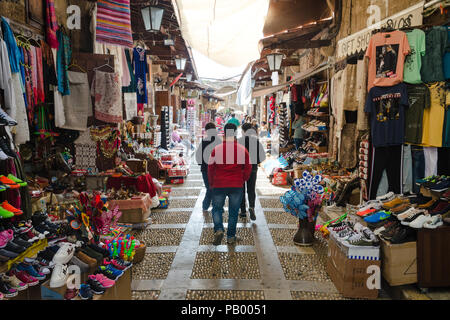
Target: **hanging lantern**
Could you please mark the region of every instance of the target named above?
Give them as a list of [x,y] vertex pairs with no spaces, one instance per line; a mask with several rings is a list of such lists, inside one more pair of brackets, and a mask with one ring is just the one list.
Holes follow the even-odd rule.
[[175,61],[177,70],[184,70],[186,62],[186,58],[176,58]]
[[188,82],[192,80],[192,75],[193,74],[189,73],[186,75],[186,79]]
[[158,32],[160,29],[164,12],[164,9],[156,7],[150,6],[141,9],[141,13],[144,21],[146,31]]
[[268,63],[270,71],[274,72],[275,71],[280,71],[281,69],[281,65],[283,57],[283,54],[277,53],[271,53],[266,56]]

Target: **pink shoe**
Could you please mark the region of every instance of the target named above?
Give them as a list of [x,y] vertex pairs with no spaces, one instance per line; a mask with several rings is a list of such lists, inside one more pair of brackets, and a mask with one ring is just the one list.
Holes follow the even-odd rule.
[[89,274],[89,278],[93,280],[96,280],[101,283],[102,286],[106,288],[110,288],[115,285],[115,281],[108,278],[102,274],[98,273],[100,274],[90,275]]

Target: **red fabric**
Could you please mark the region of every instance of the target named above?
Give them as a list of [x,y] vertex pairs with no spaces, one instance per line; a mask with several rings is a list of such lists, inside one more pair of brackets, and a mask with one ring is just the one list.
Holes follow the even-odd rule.
[[43,77],[43,59],[42,50],[40,47],[36,47],[37,70],[38,81],[37,82],[37,103],[39,104],[44,102],[45,98],[44,80]]
[[137,191],[149,194],[152,198],[156,195],[156,188],[153,182],[150,174],[145,174],[147,175],[142,175],[138,177],[109,177],[107,183],[107,189],[112,189],[113,188],[117,190],[121,188],[122,184],[127,187],[135,186]]
[[[229,142],[225,141],[221,144],[215,147],[211,154],[208,169],[208,177],[210,188],[239,188],[243,187],[244,182],[248,180],[252,170],[252,166],[250,162],[248,151],[235,140],[234,142]],[[228,159],[227,160],[227,154],[228,152]]]

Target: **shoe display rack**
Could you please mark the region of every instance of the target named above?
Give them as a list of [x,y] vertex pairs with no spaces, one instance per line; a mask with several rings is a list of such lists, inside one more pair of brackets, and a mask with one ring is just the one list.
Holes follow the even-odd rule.
[[370,172],[370,165],[371,161],[370,152],[370,143],[367,137],[362,139],[360,145],[358,157],[359,162],[359,176],[361,179],[362,192],[361,192],[363,200],[368,200],[369,195],[367,191],[369,182]]
[[168,106],[165,106],[161,107],[161,144],[160,144],[162,148],[167,149],[170,144],[170,124],[169,120],[170,114],[169,108]]
[[280,128],[279,131],[279,143],[280,147],[282,146],[286,146],[289,141],[289,136],[290,120],[289,111],[287,106],[286,103],[281,103],[278,108],[278,116]]

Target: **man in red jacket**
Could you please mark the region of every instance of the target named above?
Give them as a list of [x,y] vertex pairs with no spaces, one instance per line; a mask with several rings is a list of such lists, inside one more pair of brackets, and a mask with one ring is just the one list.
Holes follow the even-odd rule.
[[224,235],[223,218],[224,206],[227,195],[229,199],[229,215],[227,237],[227,244],[234,244],[236,241],[236,227],[238,219],[238,215],[243,195],[243,185],[249,179],[252,169],[248,151],[236,141],[236,134],[237,126],[231,123],[227,123],[224,128],[225,136],[224,142],[215,147],[211,154],[208,167],[208,178],[210,186],[212,189],[212,216],[214,224],[214,245],[220,245]]

